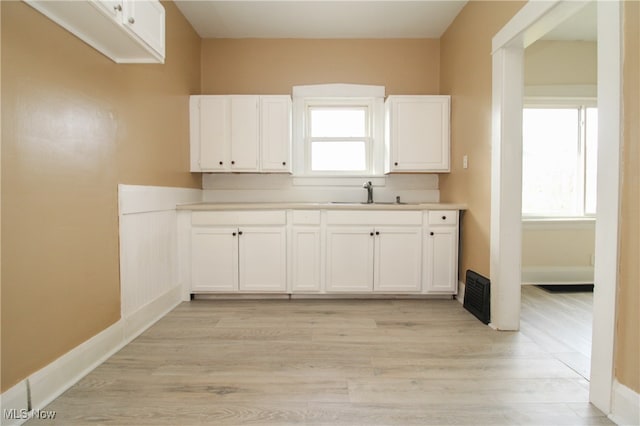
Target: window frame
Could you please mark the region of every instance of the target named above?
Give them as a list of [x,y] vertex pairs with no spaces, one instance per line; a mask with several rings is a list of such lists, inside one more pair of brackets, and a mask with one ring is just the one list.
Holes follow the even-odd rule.
[[[372,173],[373,145],[373,120],[372,113],[373,107],[371,99],[348,98],[305,98],[304,130],[305,168],[304,174],[311,176],[358,176],[364,174],[368,175]],[[341,141],[347,142],[354,141],[363,141],[365,145],[365,170],[312,170],[312,146],[314,142],[324,142],[328,143]],[[365,135],[361,137],[314,137],[311,133],[311,110],[316,109],[344,109],[365,110]]]
[[[595,219],[595,213],[586,213],[586,201],[587,193],[586,189],[587,179],[587,169],[586,165],[587,157],[586,123],[587,109],[592,108],[598,108],[597,103],[597,99],[593,97],[574,97],[570,98],[538,97],[528,97],[524,99],[523,109],[573,109],[578,110],[578,125],[576,129],[578,133],[578,147],[576,147],[576,157],[578,176],[576,200],[577,213],[574,215],[556,215],[540,212],[521,213],[523,219],[532,221],[543,220],[589,219]],[[523,151],[523,166],[525,160]]]
[[[313,180],[319,178],[380,177],[384,176],[384,86],[377,86],[342,84],[330,84],[326,85],[294,86],[293,91],[293,177]],[[328,107],[345,108],[358,107],[367,109],[367,120],[368,140],[365,144],[366,170],[360,171],[313,171],[311,167],[311,146],[309,112],[312,107]],[[354,138],[361,141],[363,138]]]

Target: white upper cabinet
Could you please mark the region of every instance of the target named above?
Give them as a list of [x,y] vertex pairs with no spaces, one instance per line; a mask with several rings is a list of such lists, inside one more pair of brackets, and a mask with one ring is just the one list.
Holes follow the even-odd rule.
[[[203,170],[210,171],[227,171],[230,167],[230,131],[228,97],[209,96],[207,97],[191,98],[191,110],[192,118],[190,123],[191,129],[191,171],[197,171]],[[197,119],[193,117],[195,112]]]
[[291,118],[291,98],[288,96],[261,96],[260,101],[261,133],[261,163],[263,172],[291,172],[291,133],[292,129]]
[[165,9],[158,0],[89,0],[67,1],[24,0],[30,5],[75,35],[94,48],[117,63],[164,63],[165,53]]
[[237,172],[243,171],[246,172],[256,171],[260,168],[258,163],[259,157],[259,96],[229,96],[229,117],[230,129],[226,143],[230,144],[229,147],[230,156],[229,167],[227,170]]
[[387,158],[385,160],[385,172],[448,172],[450,168],[450,96],[389,96],[385,103],[386,115],[385,138]]
[[123,1],[123,23],[129,30],[164,58],[165,54],[165,12],[164,8],[159,1]]
[[224,95],[191,96],[190,105],[190,115],[191,172],[290,172],[291,120],[291,100],[289,96]]

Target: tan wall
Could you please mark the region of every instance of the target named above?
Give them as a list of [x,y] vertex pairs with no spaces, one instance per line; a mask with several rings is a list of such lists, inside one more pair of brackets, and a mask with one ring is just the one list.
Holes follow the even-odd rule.
[[573,227],[548,227],[540,228],[534,225],[529,229],[525,223],[522,234],[522,267],[539,266],[561,267],[592,266],[591,260],[595,249],[595,226]]
[[597,43],[586,41],[559,41],[539,40],[525,49],[525,86],[556,85],[597,85]]
[[439,39],[387,39],[373,40],[321,39],[207,39],[202,41],[202,94],[290,94],[292,86],[312,84],[341,83],[385,85],[387,94],[439,94]]
[[2,14],[2,263],[2,391],[6,389],[112,324],[120,318],[118,247],[117,183],[189,187],[200,187],[200,176],[189,174],[188,111],[188,94],[200,92],[200,40],[172,2],[164,4],[167,14],[167,61],[165,65],[117,65],[27,5],[23,2],[1,2]]
[[637,351],[640,346],[640,269],[639,263],[640,255],[640,127],[640,49],[640,2],[626,1],[624,9],[624,24],[625,34],[624,38],[623,111],[623,136],[620,239],[620,252],[619,279],[617,299],[618,308],[617,312],[615,350],[615,375],[619,382],[640,393],[640,358]]
[[[485,276],[489,276],[490,232],[491,130],[491,98],[492,76],[491,39],[514,14],[523,6],[525,2],[511,2],[471,1],[466,5],[441,38],[441,93],[452,95],[451,158],[452,162],[451,173],[441,175],[440,186],[442,201],[467,203],[469,210],[465,213],[462,229],[463,235],[461,259],[461,274],[470,268]],[[469,169],[462,169],[462,157],[466,154],[469,159]]]

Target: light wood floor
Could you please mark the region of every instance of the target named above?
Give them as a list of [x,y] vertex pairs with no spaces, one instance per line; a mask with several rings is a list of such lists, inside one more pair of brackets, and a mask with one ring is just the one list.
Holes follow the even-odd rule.
[[612,424],[588,403],[588,381],[522,333],[497,332],[485,326],[453,300],[319,300],[261,301],[196,301],[184,303],[53,402],[47,409],[57,411],[56,420],[47,424],[70,425],[102,424],[107,425],[436,425],[595,425]]
[[593,293],[589,292],[552,293],[535,286],[527,285],[522,287],[521,324],[521,332],[586,379],[590,379],[590,366],[592,331]]

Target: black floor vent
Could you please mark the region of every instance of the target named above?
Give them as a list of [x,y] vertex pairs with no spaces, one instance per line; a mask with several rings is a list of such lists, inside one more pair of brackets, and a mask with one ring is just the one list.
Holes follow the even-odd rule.
[[488,278],[482,276],[471,270],[467,270],[466,275],[464,300],[463,307],[474,315],[485,324],[490,323],[490,282]]

